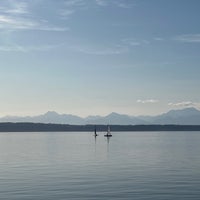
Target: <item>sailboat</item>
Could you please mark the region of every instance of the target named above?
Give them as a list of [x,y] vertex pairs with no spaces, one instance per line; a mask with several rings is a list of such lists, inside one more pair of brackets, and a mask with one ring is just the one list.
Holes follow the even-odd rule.
[[94,134],[95,137],[98,136],[96,129],[96,127],[95,125]]
[[110,131],[110,126],[108,124],[107,129],[107,133],[103,136],[108,137],[112,137],[112,135]]

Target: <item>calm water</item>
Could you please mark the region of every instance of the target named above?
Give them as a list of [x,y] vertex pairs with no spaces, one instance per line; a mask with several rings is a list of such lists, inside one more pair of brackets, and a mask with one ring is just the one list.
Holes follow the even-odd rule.
[[113,137],[109,141],[101,134],[95,139],[91,133],[58,133],[0,133],[0,199],[5,200],[41,200],[90,199],[94,200],[101,199],[110,200],[114,199],[155,200],[186,200],[200,199],[200,132],[135,132],[113,133]]

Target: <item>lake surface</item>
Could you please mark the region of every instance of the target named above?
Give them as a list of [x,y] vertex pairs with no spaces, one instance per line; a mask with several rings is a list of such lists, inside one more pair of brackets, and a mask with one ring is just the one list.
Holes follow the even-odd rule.
[[200,199],[200,132],[123,132],[113,133],[113,137],[108,140],[104,137],[102,133],[95,139],[91,133],[52,132],[54,133],[0,133],[0,199],[5,200],[63,200],[67,199],[86,200],[114,199],[155,200],[186,200]]

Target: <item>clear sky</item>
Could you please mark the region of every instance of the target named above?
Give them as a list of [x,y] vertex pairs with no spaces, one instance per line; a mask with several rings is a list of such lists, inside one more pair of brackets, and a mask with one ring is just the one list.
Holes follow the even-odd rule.
[[74,114],[79,116],[96,115],[104,115],[114,112],[132,115],[154,115],[165,112],[171,109],[183,108],[187,106],[194,106],[200,109],[200,0],[195,0],[0,0],[0,77],[1,91],[0,116],[9,115],[35,115],[54,110],[60,113]]

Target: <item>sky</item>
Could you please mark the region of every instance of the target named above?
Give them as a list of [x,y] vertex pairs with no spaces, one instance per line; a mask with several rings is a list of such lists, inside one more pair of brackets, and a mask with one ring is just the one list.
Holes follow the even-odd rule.
[[200,109],[200,95],[199,91],[200,81],[200,11],[200,0],[195,0],[0,0],[0,79],[1,91],[0,116],[11,115],[17,115],[21,116],[42,114],[48,111],[77,115],[84,117],[90,115],[106,115],[112,112],[137,116],[142,115],[156,115],[174,109],[180,109],[192,106]]

